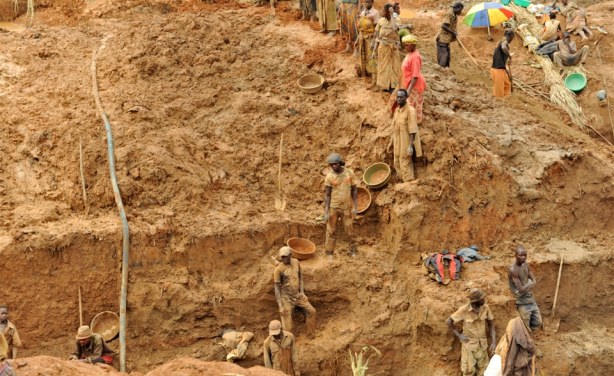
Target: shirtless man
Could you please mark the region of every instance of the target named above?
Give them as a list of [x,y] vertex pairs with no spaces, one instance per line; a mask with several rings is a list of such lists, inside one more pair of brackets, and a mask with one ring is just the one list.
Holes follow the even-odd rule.
[[542,322],[540,311],[531,290],[536,286],[536,280],[526,261],[527,257],[527,250],[523,247],[519,245],[515,251],[515,262],[510,267],[508,271],[508,276],[509,286],[516,299],[516,306],[521,318],[529,328],[533,331],[541,326]]

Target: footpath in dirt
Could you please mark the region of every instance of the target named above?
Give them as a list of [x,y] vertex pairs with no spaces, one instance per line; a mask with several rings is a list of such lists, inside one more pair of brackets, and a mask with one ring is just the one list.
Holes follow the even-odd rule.
[[[261,375],[263,343],[268,322],[278,316],[273,290],[271,257],[292,236],[308,238],[322,248],[325,227],[315,219],[322,214],[325,157],[332,151],[340,152],[359,177],[372,162],[393,162],[386,149],[390,132],[386,94],[367,90],[367,81],[356,78],[351,55],[343,54],[344,42],[317,32],[317,24],[299,22],[295,4],[281,1],[274,16],[269,8],[231,2],[136,0],[46,0],[41,1],[33,28],[0,31],[0,194],[0,256],[11,265],[2,269],[3,293],[0,300],[8,304],[25,346],[19,356],[29,357],[19,374],[113,375],[110,369],[64,362],[78,326],[77,285],[82,286],[84,317],[87,322],[102,310],[117,311],[120,281],[121,229],[110,184],[103,127],[93,101],[90,70],[93,51],[105,40],[97,61],[101,100],[112,123],[116,147],[117,173],[132,233],[127,322],[128,369],[134,374],[163,375],[180,368],[183,375],[203,375],[211,362],[224,359],[219,333],[227,327],[255,332],[240,370],[219,368],[219,372]],[[304,337],[303,316],[295,321],[302,375],[349,375],[348,350],[357,351],[364,345],[376,346],[383,356],[370,359],[370,372],[386,375],[456,375],[461,346],[445,325],[446,318],[465,301],[468,288],[483,288],[495,319],[498,339],[515,310],[506,275],[515,244],[524,244],[539,284],[534,293],[545,317],[551,312],[560,256],[565,258],[556,314],[562,319],[559,333],[542,332],[536,340],[544,355],[538,364],[551,375],[605,375],[614,362],[612,256],[614,241],[614,155],[611,146],[571,124],[566,114],[547,102],[531,99],[516,91],[506,102],[493,99],[487,70],[495,44],[486,40],[485,32],[460,27],[466,46],[484,69],[476,71],[458,46],[453,45],[451,70],[437,67],[433,39],[446,6],[442,3],[400,4],[420,9],[412,22],[420,39],[427,84],[421,138],[430,164],[417,167],[417,180],[401,184],[395,177],[385,189],[373,193],[373,205],[357,222],[358,257],[350,258],[343,239],[336,260],[328,264],[320,254],[303,263],[306,294],[318,312],[318,333],[314,341]],[[476,243],[491,260],[467,265],[460,281],[439,287],[420,272],[420,253],[459,248]],[[611,140],[605,109],[595,102],[599,73],[614,74],[590,55],[588,60],[589,86],[578,98],[594,127]],[[328,80],[325,89],[313,96],[300,92],[295,81],[308,72],[321,74]],[[279,142],[283,133],[282,189],[288,203],[284,212],[275,211]],[[590,15],[611,27],[613,1],[588,7]],[[540,79],[540,72],[523,63],[514,74],[528,82]],[[605,62],[614,59],[614,39],[609,35],[599,41]],[[82,143],[87,202],[82,199],[78,144]],[[514,40],[515,64],[530,58],[519,40]]]

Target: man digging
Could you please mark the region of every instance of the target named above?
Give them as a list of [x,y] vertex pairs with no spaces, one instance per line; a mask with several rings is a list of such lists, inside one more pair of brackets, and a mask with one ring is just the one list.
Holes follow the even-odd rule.
[[325,251],[328,259],[332,259],[337,239],[337,221],[341,219],[347,236],[350,243],[350,254],[355,257],[356,251],[356,247],[352,239],[353,225],[353,220],[357,212],[357,184],[355,175],[353,171],[345,167],[345,163],[342,157],[338,153],[333,153],[328,157],[327,161],[332,171],[325,177],[325,203],[324,220],[326,223],[326,238]]
[[75,347],[73,353],[70,354],[69,359],[93,364],[100,363],[111,365],[114,353],[106,344],[101,335],[97,333],[93,333],[90,327],[86,325],[79,327],[76,337]]

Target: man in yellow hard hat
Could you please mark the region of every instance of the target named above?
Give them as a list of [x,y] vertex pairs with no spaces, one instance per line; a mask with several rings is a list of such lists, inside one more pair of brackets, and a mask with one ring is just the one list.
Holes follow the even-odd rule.
[[281,371],[290,376],[300,376],[300,372],[298,368],[298,359],[294,335],[288,331],[282,330],[282,326],[281,322],[277,320],[272,320],[269,325],[269,335],[264,342],[264,363],[266,368],[270,368]]
[[292,331],[292,312],[295,307],[302,308],[306,315],[306,324],[308,336],[312,338],[315,336],[316,322],[316,310],[310,303],[304,292],[303,278],[300,263],[297,259],[292,258],[292,251],[290,247],[285,246],[279,249],[279,255],[282,261],[276,268],[274,272],[274,277],[275,295],[283,325],[283,329],[287,331]]
[[97,333],[93,333],[90,327],[86,325],[79,327],[76,337],[75,348],[73,352],[69,355],[69,360],[73,360],[90,363],[104,363],[110,365],[113,360],[114,353],[106,344],[101,335]]

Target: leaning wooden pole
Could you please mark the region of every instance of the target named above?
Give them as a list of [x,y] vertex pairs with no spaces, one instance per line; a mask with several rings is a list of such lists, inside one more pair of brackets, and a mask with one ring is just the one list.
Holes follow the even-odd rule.
[[105,125],[107,139],[108,153],[108,159],[111,181],[117,208],[118,208],[123,230],[121,287],[120,296],[120,329],[119,333],[120,349],[120,372],[126,372],[126,317],[127,295],[129,256],[129,244],[130,240],[129,227],[122,200],[116,174],[113,139],[111,125],[102,105],[98,89],[96,59],[99,52],[105,47],[106,37],[105,37],[98,48],[94,51],[91,65],[91,69],[93,92],[97,108]]

